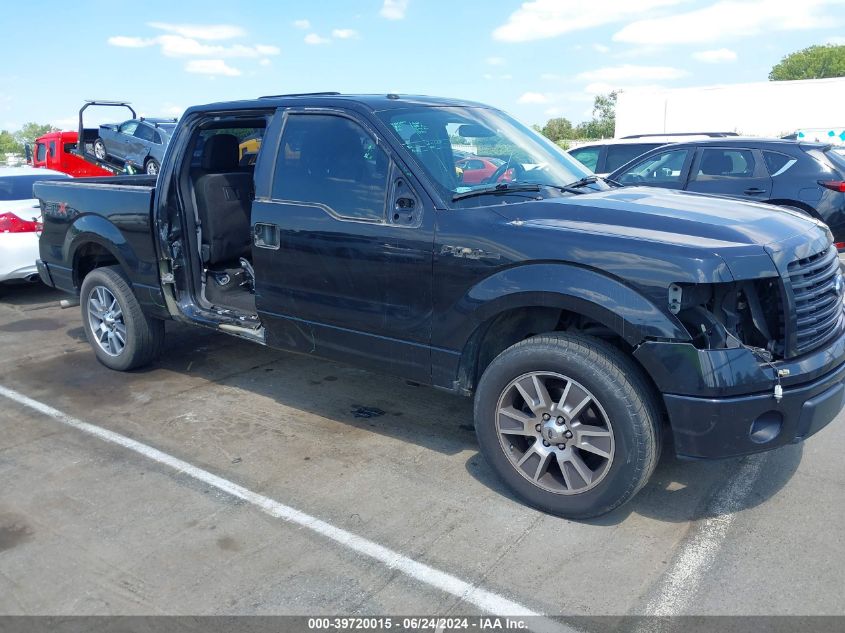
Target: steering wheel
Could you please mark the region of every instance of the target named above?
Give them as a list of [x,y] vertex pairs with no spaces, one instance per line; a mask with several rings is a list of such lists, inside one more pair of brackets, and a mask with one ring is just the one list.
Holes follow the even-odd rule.
[[517,181],[522,179],[526,171],[522,164],[518,162],[511,162],[510,164],[504,163],[500,166],[487,178],[483,182],[483,184],[492,184],[500,182],[510,182]]

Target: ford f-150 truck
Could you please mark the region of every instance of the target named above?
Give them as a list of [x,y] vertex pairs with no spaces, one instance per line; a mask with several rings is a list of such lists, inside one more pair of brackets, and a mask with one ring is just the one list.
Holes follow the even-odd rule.
[[[845,391],[845,321],[842,274],[828,228],[803,214],[760,204],[650,188],[619,188],[591,174],[553,144],[496,109],[475,103],[417,96],[315,94],[275,96],[189,108],[178,125],[157,177],[133,176],[41,183],[34,187],[44,215],[38,267],[44,282],[78,296],[86,334],[100,362],[115,370],[128,370],[153,361],[162,352],[166,319],[212,328],[261,344],[356,364],[474,398],[474,421],[481,450],[496,473],[524,500],[546,511],[577,519],[602,514],[629,500],[649,480],[665,439],[677,455],[693,458],[740,456],[802,441],[832,421],[842,408]],[[502,162],[483,182],[463,183],[452,143]],[[238,144],[256,134],[263,139],[254,165],[239,166]]]

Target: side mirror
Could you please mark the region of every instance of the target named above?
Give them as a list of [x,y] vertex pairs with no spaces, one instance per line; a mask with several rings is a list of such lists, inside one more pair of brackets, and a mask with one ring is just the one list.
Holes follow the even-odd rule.
[[25,159],[27,164],[32,164],[33,160],[33,154],[32,147],[30,143],[25,143],[24,148]]

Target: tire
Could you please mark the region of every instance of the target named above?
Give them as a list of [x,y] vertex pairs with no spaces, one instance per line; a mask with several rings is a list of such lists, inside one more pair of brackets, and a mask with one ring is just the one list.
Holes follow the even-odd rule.
[[93,270],[85,277],[81,287],[80,300],[83,324],[87,338],[100,362],[108,368],[120,371],[128,371],[149,364],[161,354],[164,340],[164,321],[145,316],[126,279],[118,267],[101,267]]
[[627,502],[646,484],[656,465],[660,451],[660,410],[655,392],[635,363],[616,348],[596,338],[571,333],[556,333],[531,337],[503,351],[484,371],[475,395],[475,428],[482,453],[492,468],[518,497],[542,511],[574,520],[600,516]]
[[152,158],[149,158],[145,163],[144,168],[144,172],[148,175],[158,175],[160,167],[159,162]]
[[103,161],[107,160],[108,156],[103,140],[100,138],[96,138],[93,148],[95,157],[99,160]]

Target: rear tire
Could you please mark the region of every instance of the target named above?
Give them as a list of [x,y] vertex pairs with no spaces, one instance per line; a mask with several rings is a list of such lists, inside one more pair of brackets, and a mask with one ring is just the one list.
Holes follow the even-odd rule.
[[164,339],[164,321],[151,318],[144,314],[126,279],[118,267],[101,267],[93,270],[85,277],[81,287],[80,297],[83,325],[87,338],[100,362],[111,369],[125,371],[138,368],[150,363],[161,355]]
[[556,333],[531,337],[503,351],[484,371],[475,396],[475,425],[480,448],[491,467],[520,498],[542,511],[572,519],[585,519],[603,515],[631,499],[649,480],[660,454],[660,411],[654,391],[635,362],[601,339],[570,333]]

